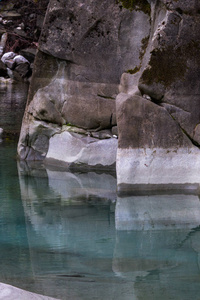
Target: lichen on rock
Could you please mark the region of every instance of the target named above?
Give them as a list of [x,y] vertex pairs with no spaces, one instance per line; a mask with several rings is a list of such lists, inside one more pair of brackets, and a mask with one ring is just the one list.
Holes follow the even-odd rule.
[[149,14],[150,16],[151,8],[151,7],[148,1],[146,0],[120,0],[120,2],[124,8],[125,8],[131,11],[134,10],[138,11],[137,10],[141,11],[140,10],[144,12],[145,14]]

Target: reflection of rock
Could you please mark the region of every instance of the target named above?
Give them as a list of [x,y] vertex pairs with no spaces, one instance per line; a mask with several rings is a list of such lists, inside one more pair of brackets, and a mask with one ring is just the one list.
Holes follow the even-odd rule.
[[[115,195],[116,183],[115,178],[109,174],[79,173],[62,172],[54,166],[50,169],[45,169],[42,163],[26,162],[20,162],[19,167],[21,194],[25,212],[32,267],[35,280],[39,278],[45,293],[56,297],[82,300],[95,299],[112,299],[121,300],[138,299],[161,300],[177,299],[186,300],[191,299],[198,300],[200,289],[196,284],[194,289],[189,288],[199,275],[198,262],[198,230],[191,230],[192,226],[198,226],[198,200],[196,196],[183,195],[118,198],[116,210],[116,227],[123,230],[115,230],[114,218],[111,212]],[[141,229],[143,224],[147,230],[125,230],[132,229],[130,222],[137,225],[137,229]],[[154,229],[150,219],[145,217],[151,217],[154,222]],[[170,230],[155,230],[165,227]]]
[[198,262],[197,260],[198,256],[193,250],[191,246],[191,238],[197,241],[199,236],[194,231],[184,230],[157,230],[152,231],[117,231],[116,240],[113,262],[113,270],[117,276],[121,277],[125,280],[132,283],[135,297],[134,299],[142,300],[143,299],[158,300],[162,299],[166,300],[173,299],[173,300],[180,299],[182,300],[193,299],[197,300],[199,295],[200,289],[198,284],[191,288],[196,280],[198,283],[199,273]]
[[[107,231],[102,228],[95,228],[95,218],[91,217],[99,212],[95,207],[101,205],[106,205],[107,209],[105,211],[106,215],[116,197],[116,178],[108,174],[97,174],[93,172],[79,174],[75,173],[47,170],[38,163],[33,163],[19,162],[18,167],[20,178],[20,183],[22,198],[24,201],[24,207],[26,215],[28,216],[36,232],[41,233],[49,246],[63,249],[66,247],[70,248],[70,243],[80,243],[73,236],[76,232],[83,230],[82,234],[86,240],[88,235],[97,231]],[[87,229],[89,218],[91,229],[89,234]],[[76,246],[76,248],[84,252],[84,248]],[[88,208],[88,204],[92,205],[93,208]],[[90,252],[86,242],[85,247]],[[68,232],[67,237],[65,232]],[[70,232],[73,232],[72,236]]]
[[200,222],[200,206],[199,197],[194,195],[186,195],[181,194],[177,195],[164,195],[142,196],[134,196],[122,198],[118,197],[116,206],[115,217],[116,230],[150,230],[191,228],[199,226]]
[[[37,189],[34,189],[34,185],[40,184],[41,177],[43,178],[44,192],[48,195],[47,197],[48,199],[52,198],[57,197],[64,203],[68,203],[71,199],[76,200],[85,200],[97,199],[105,201],[111,201],[113,204],[116,200],[116,178],[113,174],[109,173],[98,173],[92,172],[78,173],[74,172],[64,171],[60,168],[53,166],[50,168],[46,167],[40,162],[30,162],[20,161],[18,164],[18,170],[20,177],[21,184],[23,187],[23,191],[27,191],[26,184],[27,186],[26,175],[30,176],[28,183],[29,193],[33,188],[36,197],[32,194],[33,199],[38,197],[37,193]],[[29,198],[31,198],[29,194]]]
[[[85,289],[86,285],[90,284],[92,288],[98,295],[102,294],[102,289],[101,276],[111,276],[112,272],[112,259],[115,240],[115,232],[113,208],[113,202],[115,197],[116,183],[116,179],[112,176],[108,174],[97,174],[92,172],[83,174],[57,171],[49,169],[45,170],[42,164],[38,165],[32,162],[30,165],[25,162],[20,162],[18,167],[20,178],[21,195],[23,202],[27,225],[27,232],[29,243],[32,267],[35,278],[42,278],[43,289],[47,294],[64,299],[91,299]],[[116,294],[120,292],[120,288],[116,282],[106,285],[105,291],[109,295],[108,299],[112,299]],[[103,295],[103,299],[106,299],[106,295]]]
[[49,180],[49,185],[61,198],[64,202],[70,199],[87,199],[91,198],[95,199],[95,197],[101,201],[104,200],[115,202],[116,198],[116,178],[109,174],[98,174],[94,172],[82,173],[61,172],[57,171],[51,171],[47,168],[47,172]]
[[5,132],[18,133],[19,133],[21,127],[21,123],[24,112],[26,101],[28,88],[28,84],[23,82],[15,82],[11,79],[6,79],[0,76],[0,127],[3,127]]
[[198,259],[199,255],[199,238],[200,208],[199,197],[194,195],[173,194],[173,195],[131,196],[117,199],[115,214],[115,224],[117,231],[115,248],[113,260],[113,271],[120,277],[134,282],[134,293],[136,299],[160,300],[177,299],[198,299],[199,290],[190,289],[191,284],[199,277]]

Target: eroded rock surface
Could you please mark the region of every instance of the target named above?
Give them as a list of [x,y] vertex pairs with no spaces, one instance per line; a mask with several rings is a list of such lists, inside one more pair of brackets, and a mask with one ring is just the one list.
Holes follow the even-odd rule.
[[[199,182],[200,157],[199,153],[200,137],[200,120],[199,49],[200,45],[199,14],[200,4],[196,1],[154,0],[150,1],[102,1],[98,3],[94,0],[63,1],[51,0],[48,8],[36,58],[34,72],[18,148],[19,158],[28,160],[41,159],[48,157],[67,162],[74,160],[67,153],[77,153],[70,143],[59,143],[58,151],[52,151],[52,142],[69,134],[73,126],[75,134],[82,134],[77,143],[79,148],[82,139],[88,137],[96,139],[96,142],[104,136],[102,132],[109,131],[105,138],[110,137],[111,142],[102,142],[101,155],[106,166],[115,160],[116,147],[110,155],[106,155],[110,150],[107,143],[117,144],[112,135],[118,135],[117,169],[118,183],[121,189],[127,185],[153,183],[151,184],[195,183]],[[92,161],[96,160],[95,153],[88,151],[91,155],[85,160],[87,166],[93,154]],[[89,149],[91,145],[89,141],[82,149]]]
[[117,98],[117,117],[119,136],[119,145],[117,159],[118,184],[121,190],[126,190],[127,186],[133,184],[174,184],[199,182],[199,126],[200,118],[199,109],[200,101],[199,68],[200,62],[198,53],[200,45],[199,16],[199,10],[200,4],[196,1],[151,1],[151,27],[149,40],[143,60],[141,69],[134,75],[135,79],[123,75],[121,82],[121,92]]
[[[141,11],[131,12],[123,8],[121,4],[114,1],[103,1],[99,3],[91,0],[85,1],[56,1],[52,0],[49,5],[42,34],[40,39],[39,50],[36,59],[34,73],[24,120],[18,150],[19,156],[23,159],[36,159],[45,157],[62,161],[95,166],[113,166],[116,160],[117,141],[116,136],[117,131],[115,98],[119,92],[119,86],[121,74],[139,63],[140,49],[142,45],[142,41],[149,33],[149,15]],[[61,141],[64,136],[73,136],[67,132],[69,127],[76,127],[80,136],[76,135],[77,143],[70,144],[71,138],[63,143],[59,141],[60,148],[57,148],[56,140]],[[50,140],[50,147],[40,147],[34,143],[42,136]],[[56,128],[56,137],[51,129],[47,132],[41,127],[50,128],[53,123]],[[76,162],[76,154],[81,151],[85,156]],[[129,36],[126,45],[124,40],[125,36]],[[131,49],[135,49],[134,54]]]

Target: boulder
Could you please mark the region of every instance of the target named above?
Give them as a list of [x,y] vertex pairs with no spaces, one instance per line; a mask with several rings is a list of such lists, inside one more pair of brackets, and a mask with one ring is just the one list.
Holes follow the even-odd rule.
[[102,140],[97,139],[90,137],[86,137],[82,135],[76,133],[72,133],[66,131],[59,133],[52,136],[49,141],[49,148],[45,159],[46,163],[56,164],[60,161],[63,166],[65,165],[71,168],[77,167],[86,169],[91,168],[107,168],[114,169],[115,165],[117,146],[117,140],[113,138]]
[[16,55],[13,59],[15,63],[17,66],[21,64],[31,64],[29,62],[26,58],[21,55]]
[[22,79],[23,78],[28,77],[30,70],[30,64],[28,63],[20,63],[22,64],[18,64],[14,69],[14,71],[18,73]]
[[15,59],[13,58],[17,55],[13,52],[9,52],[5,53],[1,58],[1,60],[5,65],[7,61],[13,59]]
[[31,75],[30,64],[28,60],[21,55],[17,55],[16,53],[12,52],[8,52],[3,55],[1,59],[3,63],[7,66],[7,73],[9,76],[10,77],[18,81],[24,80],[22,79]]

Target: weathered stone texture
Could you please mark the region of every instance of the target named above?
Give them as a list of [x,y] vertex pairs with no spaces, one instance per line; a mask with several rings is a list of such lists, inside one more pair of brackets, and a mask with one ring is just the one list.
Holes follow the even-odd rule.
[[[165,184],[173,182],[180,175],[187,156],[192,168],[197,159],[199,165],[200,125],[200,85],[199,81],[200,73],[200,61],[199,57],[200,43],[200,28],[199,1],[179,0],[170,0],[132,1],[131,7],[128,1],[103,0],[99,3],[95,0],[77,1],[51,0],[47,12],[36,58],[32,81],[19,144],[19,155],[25,159],[43,158],[49,150],[45,139],[53,141],[55,133],[62,136],[64,131],[69,131],[74,125],[74,132],[99,139],[108,138],[111,133],[119,135],[117,161],[118,185],[153,182],[159,182],[160,175],[154,176],[154,172],[161,172],[165,178],[160,179]],[[187,182],[195,183],[198,178],[198,172],[195,167],[194,176],[187,178]],[[148,170],[144,172],[148,178],[142,179],[142,173],[145,169],[145,161],[151,161],[152,157],[154,162],[148,165]],[[106,145],[102,150],[102,157],[109,150]],[[173,175],[170,179],[170,172],[172,168],[177,169],[178,173],[172,171]],[[138,179],[133,175],[135,170],[138,175]],[[165,166],[172,161],[173,166]],[[137,154],[140,158],[139,168]],[[105,135],[104,130],[110,130]],[[39,146],[40,139],[43,146]],[[181,175],[181,180],[186,182]]]
[[191,141],[185,136],[177,123],[167,111],[163,108],[148,100],[147,100],[140,96],[127,96],[127,94],[123,94],[118,97],[117,102],[117,122],[120,129],[119,134],[119,148],[152,148],[156,147],[160,148],[183,147],[192,147]]
[[[41,129],[45,123],[45,128],[53,124],[58,127],[56,132],[58,135],[69,129],[69,125],[83,129],[82,134],[99,139],[112,137],[112,127],[116,127],[116,109],[115,99],[119,91],[120,78],[122,73],[140,64],[140,58],[143,44],[142,40],[149,36],[149,15],[143,12],[137,11],[132,12],[123,8],[120,4],[113,0],[97,2],[93,0],[81,1],[63,1],[51,0],[48,8],[36,58],[30,90],[18,150],[19,156],[24,159],[37,159],[45,157],[49,147],[40,146],[34,140],[40,140],[39,135],[51,138],[54,133],[50,130],[46,135]],[[105,158],[112,156],[111,166],[116,159],[117,140],[113,139],[113,150],[107,147],[108,141],[98,143],[101,147],[102,165],[110,164]],[[93,159],[89,158],[85,160],[94,162]],[[114,128],[113,133],[117,133],[117,128]],[[105,134],[104,130],[111,130]],[[90,155],[96,156],[90,151]],[[65,162],[69,160],[65,156]],[[38,127],[34,125],[38,122]]]
[[[198,170],[195,166],[199,165],[199,150],[200,96],[199,72],[200,68],[199,51],[200,47],[199,4],[195,1],[151,1],[151,16],[152,24],[148,47],[143,60],[145,69],[141,69],[138,81],[130,80],[121,81],[121,89],[122,93],[117,96],[117,116],[119,136],[119,146],[117,160],[118,183],[123,191],[123,183],[129,184],[158,183],[170,184],[191,182],[192,183],[199,182]],[[194,172],[185,173],[186,167]],[[177,148],[182,150],[177,152]],[[141,91],[140,95],[137,88]]]

